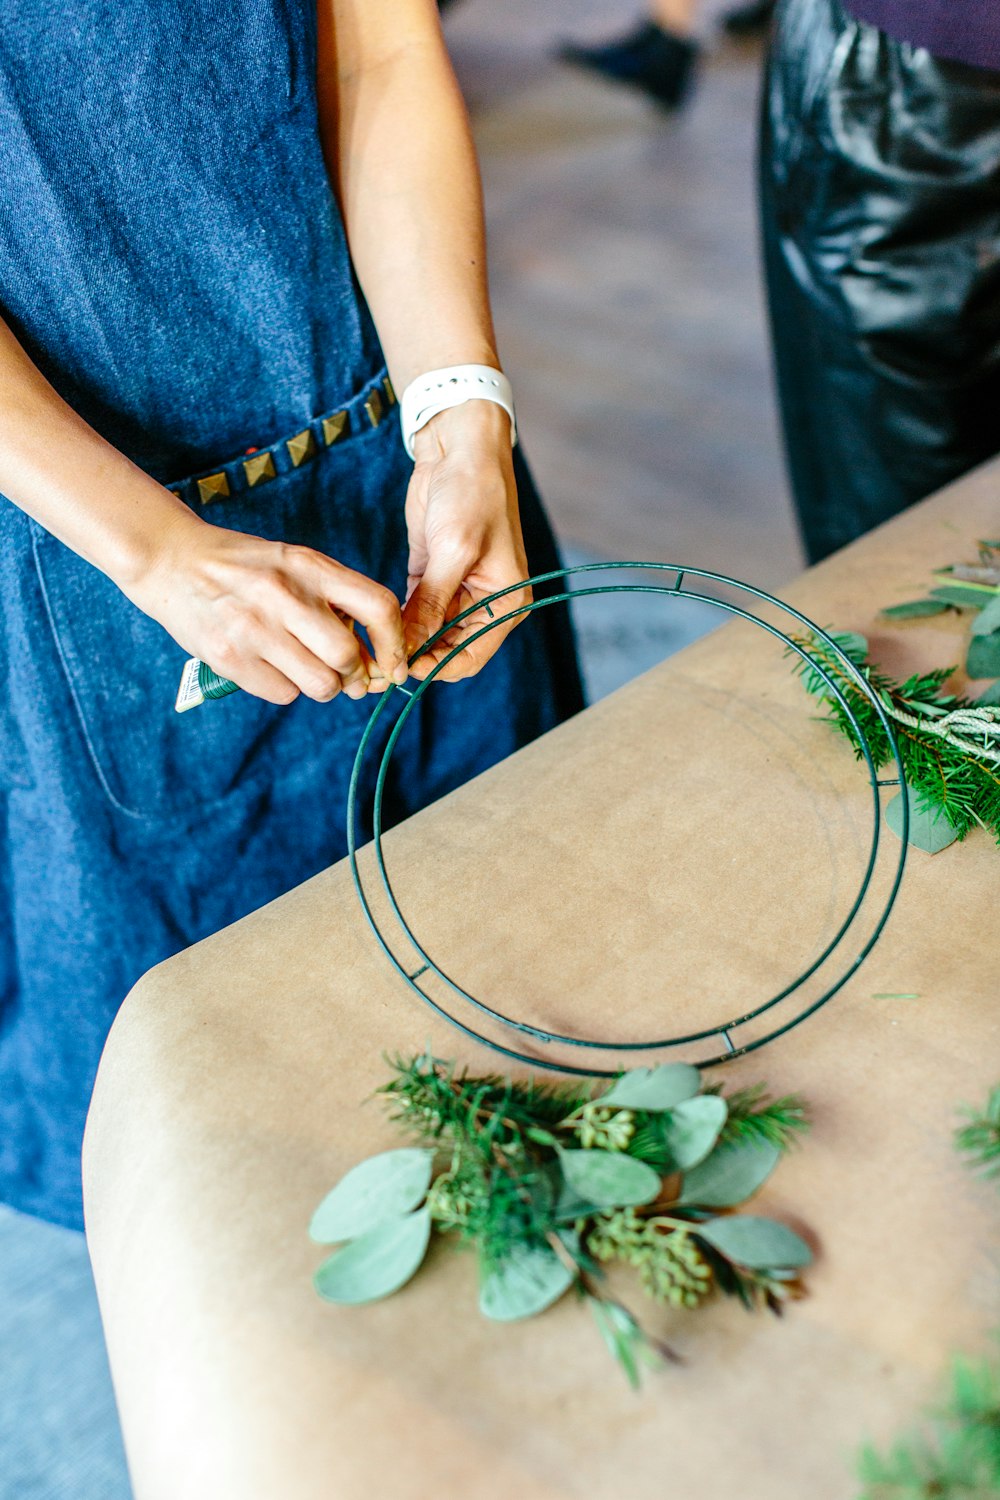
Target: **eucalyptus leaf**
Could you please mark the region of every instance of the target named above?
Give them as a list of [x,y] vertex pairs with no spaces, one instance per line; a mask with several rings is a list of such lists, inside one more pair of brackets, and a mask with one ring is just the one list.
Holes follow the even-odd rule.
[[323,1299],[339,1304],[352,1305],[370,1302],[390,1295],[411,1279],[424,1259],[431,1231],[430,1209],[424,1208],[413,1213],[387,1221],[339,1249],[320,1266],[314,1277],[315,1288]]
[[404,1148],[379,1154],[360,1163],[348,1172],[322,1201],[313,1215],[308,1233],[316,1243],[329,1244],[352,1239],[365,1234],[380,1224],[408,1213],[422,1201],[430,1184],[434,1155],[433,1151],[415,1148]]
[[678,1169],[687,1172],[707,1157],[715,1145],[727,1118],[728,1109],[724,1099],[720,1095],[704,1094],[681,1103],[671,1113],[665,1123],[664,1133],[669,1152]]
[[931,597],[958,608],[982,609],[994,596],[994,590],[989,586],[956,581],[931,589]]
[[767,1179],[780,1159],[781,1149],[770,1142],[750,1140],[720,1147],[684,1176],[679,1202],[683,1205],[697,1205],[709,1208],[726,1208],[745,1202]]
[[1000,593],[994,593],[993,597],[973,620],[971,627],[972,636],[987,635],[1000,630]]
[[640,1205],[652,1201],[660,1191],[661,1177],[653,1167],[626,1154],[595,1149],[585,1150],[559,1150],[559,1161],[565,1183],[582,1198],[603,1208]]
[[1000,630],[995,630],[987,635],[973,634],[969,642],[965,667],[967,675],[973,679],[1000,676]]
[[673,1063],[651,1068],[641,1067],[624,1073],[597,1102],[603,1105],[656,1112],[667,1110],[697,1094],[701,1083],[699,1070],[690,1064]]
[[903,602],[897,605],[886,607],[881,612],[882,616],[887,619],[900,620],[933,616],[946,612],[948,606],[944,601],[934,598],[925,598]]
[[[938,853],[957,839],[957,833],[943,813],[937,809],[925,809],[919,806],[913,788],[907,788],[910,815],[908,841],[911,845],[931,854]],[[887,803],[884,811],[886,824],[899,838],[903,838],[903,810],[902,793],[898,793]]]
[[986,706],[1000,706],[1000,680],[994,682],[982,692],[976,700],[977,705]]
[[542,1311],[564,1294],[574,1279],[573,1272],[550,1247],[521,1245],[514,1247],[502,1261],[487,1272],[482,1281],[479,1300],[480,1311],[487,1317],[497,1321],[511,1321],[532,1316]]
[[811,1249],[795,1232],[780,1222],[761,1217],[736,1215],[708,1221],[693,1227],[692,1232],[728,1259],[748,1269],[795,1268],[809,1264],[813,1258]]
[[602,1207],[583,1197],[572,1187],[565,1180],[561,1180],[561,1188],[553,1210],[553,1219],[558,1224],[571,1223],[580,1218],[592,1217],[595,1213],[602,1211]]

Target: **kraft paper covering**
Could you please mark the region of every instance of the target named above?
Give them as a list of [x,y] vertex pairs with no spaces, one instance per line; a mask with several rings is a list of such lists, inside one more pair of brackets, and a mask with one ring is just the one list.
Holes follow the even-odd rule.
[[[771,1500],[852,1500],[852,1456],[861,1438],[887,1439],[933,1397],[951,1350],[980,1350],[1000,1315],[997,1193],[969,1176],[950,1146],[957,1103],[979,1101],[1000,1075],[1000,1000],[997,969],[1000,854],[983,833],[933,858],[913,850],[899,901],[878,947],[837,998],[785,1038],[726,1067],[725,1080],[805,1093],[816,1125],[758,1198],[759,1210],[787,1219],[816,1245],[809,1297],[779,1321],[721,1300],[703,1312],[651,1314],[685,1360],[632,1394],[574,1298],[527,1324],[492,1325],[478,1315],[473,1258],[439,1246],[413,1283],[386,1303],[350,1310],[322,1304],[309,1280],[324,1254],[305,1234],[316,1201],[359,1158],[401,1142],[370,1093],[388,1076],[383,1051],[431,1048],[485,1072],[503,1064],[432,1016],[395,976],[362,920],[345,863],[146,975],[125,1002],[105,1052],[88,1126],[84,1171],[89,1236],[137,1500],[350,1500],[461,1497],[465,1500],[663,1500],[670,1495]],[[743,624],[726,626],[387,836],[386,857],[402,907],[433,956],[476,996],[546,1027],[619,1040],[669,1034],[736,1015],[798,973],[838,926],[860,878],[871,832],[871,793],[847,746],[822,725],[774,641]],[[876,619],[879,606],[923,594],[931,568],[973,554],[976,536],[997,534],[999,467],[986,468],[803,576],[785,595],[820,623],[867,633],[876,659],[893,673],[962,660],[965,624],[954,615],[895,629]]]

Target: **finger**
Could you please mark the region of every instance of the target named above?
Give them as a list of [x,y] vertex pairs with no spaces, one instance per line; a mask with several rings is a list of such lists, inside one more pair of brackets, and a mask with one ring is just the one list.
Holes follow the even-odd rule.
[[[532,602],[532,591],[526,588],[507,595],[491,606],[492,617],[500,622],[469,642],[437,675],[437,680],[456,682],[476,675],[496,653],[504,641],[525,617],[524,609]],[[490,619],[486,612],[478,611],[464,620],[427,654],[414,663],[411,669],[413,675],[419,678],[427,676],[465,636],[474,637]]]
[[391,680],[384,675],[378,664],[367,649],[363,641],[359,639],[359,647],[368,678],[368,693],[382,694],[392,685]]
[[351,618],[364,626],[369,634],[376,660],[383,674],[392,681],[405,682],[407,676],[406,657],[402,619],[398,601],[390,590],[318,553],[308,553],[315,587],[332,607],[345,611]]
[[286,630],[272,632],[258,649],[265,660],[291,682],[306,696],[316,701],[327,702],[336,697],[342,689],[343,684],[339,673],[326,662],[309,650],[296,635]]
[[285,627],[311,654],[338,675],[344,691],[351,697],[358,698],[365,696],[368,690],[368,672],[354,628],[354,622],[341,611],[328,607],[312,607],[308,604],[296,601],[285,615]]
[[408,655],[412,656],[426,644],[457,611],[457,601],[468,564],[466,559],[456,552],[452,554],[442,553],[432,557],[425,572],[410,595],[403,612],[403,621]]

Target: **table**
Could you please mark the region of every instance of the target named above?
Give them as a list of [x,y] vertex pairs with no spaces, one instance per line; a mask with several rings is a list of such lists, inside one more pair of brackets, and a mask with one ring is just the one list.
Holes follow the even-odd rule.
[[[782,1040],[726,1066],[725,1080],[805,1093],[815,1120],[810,1138],[775,1173],[758,1204],[808,1234],[819,1251],[806,1298],[780,1321],[721,1299],[700,1313],[663,1313],[657,1323],[685,1359],[632,1394],[572,1298],[527,1324],[495,1325],[478,1316],[473,1258],[441,1249],[405,1291],[370,1308],[334,1308],[316,1298],[309,1279],[324,1255],[305,1235],[312,1207],[350,1164],[399,1141],[371,1093],[388,1076],[383,1052],[432,1049],[486,1072],[497,1060],[433,1017],[400,983],[360,918],[346,863],[145,975],[124,1004],[103,1056],[83,1156],[88,1233],[137,1500],[357,1500],[391,1493],[393,1499],[662,1500],[668,1495],[773,1500],[851,1500],[857,1443],[886,1440],[934,1395],[951,1350],[981,1348],[998,1317],[997,1194],[965,1171],[950,1145],[958,1104],[979,1102],[1000,1073],[996,928],[1000,854],[983,833],[934,857],[913,851],[896,908],[874,953],[832,1002]],[[429,945],[474,991],[553,1026],[640,1038],[758,994],[777,974],[795,974],[841,913],[866,848],[867,786],[845,744],[824,727],[775,646],[743,624],[729,624],[389,834],[385,852],[404,907]],[[875,658],[893,673],[962,659],[964,623],[952,615],[890,628],[877,609],[924,592],[932,568],[974,553],[975,537],[997,534],[1000,465],[981,470],[804,575],[784,595],[819,622],[869,634]]]

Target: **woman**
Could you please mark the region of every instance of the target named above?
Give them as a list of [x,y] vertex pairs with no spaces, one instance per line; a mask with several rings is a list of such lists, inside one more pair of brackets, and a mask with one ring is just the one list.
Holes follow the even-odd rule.
[[[32,0],[6,9],[0,36],[0,219],[4,251],[0,295],[0,579],[6,633],[0,669],[0,1200],[62,1224],[80,1226],[79,1147],[97,1058],[118,1003],[145,968],[295,885],[343,853],[345,788],[371,693],[406,679],[406,656],[467,603],[558,563],[550,534],[513,444],[510,405],[475,398],[447,408],[412,432],[414,468],[401,441],[394,396],[431,371],[498,366],[486,289],[480,195],[468,126],[440,34],[435,0],[320,0],[318,11],[281,0],[238,0],[220,10],[199,0],[149,0],[136,10],[91,0],[60,8]],[[580,706],[569,627],[546,609],[497,649],[508,630],[495,630],[446,673],[456,683],[431,693],[403,743],[391,807],[401,817],[508,753]],[[178,717],[171,706],[185,652],[202,658],[246,692]]]

